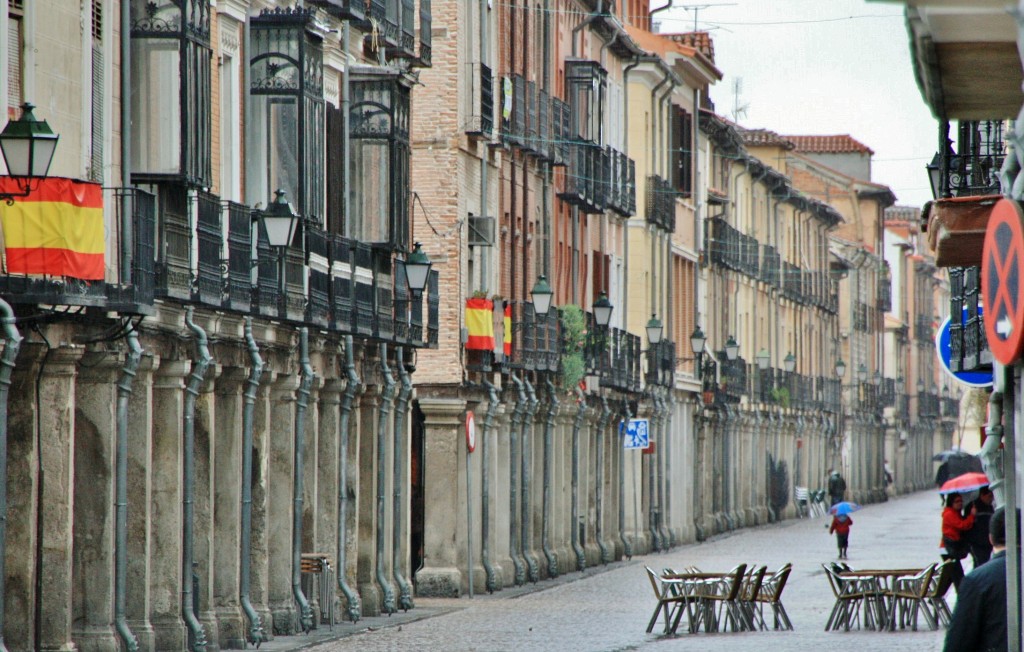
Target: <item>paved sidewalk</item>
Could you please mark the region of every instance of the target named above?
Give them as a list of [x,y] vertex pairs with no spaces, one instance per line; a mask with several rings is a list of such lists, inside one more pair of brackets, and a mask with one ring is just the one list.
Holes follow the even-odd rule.
[[[748,650],[767,647],[780,651],[937,651],[942,649],[944,631],[921,631],[876,632],[872,631],[824,632],[824,625],[834,600],[820,565],[836,558],[835,539],[827,534],[826,519],[803,519],[774,524],[723,535],[705,543],[681,546],[668,553],[649,555],[552,580],[468,599],[417,599],[415,610],[386,617],[365,619],[356,624],[343,624],[303,637],[280,637],[260,650],[293,650],[307,648],[320,652],[394,650],[513,651],[591,652],[653,649]],[[643,569],[695,565],[707,570],[727,570],[740,562],[766,564],[771,570],[788,561],[795,565],[783,599],[796,631],[681,635],[671,639],[643,631],[656,603]],[[940,502],[935,492],[923,492],[868,507],[854,514],[848,562],[855,567],[915,567],[939,560]]]

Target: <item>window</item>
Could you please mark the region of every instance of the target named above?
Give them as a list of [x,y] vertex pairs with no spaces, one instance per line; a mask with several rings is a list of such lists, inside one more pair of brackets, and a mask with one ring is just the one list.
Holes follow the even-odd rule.
[[573,132],[580,140],[596,144],[602,144],[603,109],[606,90],[606,71],[595,61],[568,59],[566,63],[566,90],[568,103],[571,111]]
[[409,201],[410,165],[409,120],[410,92],[405,78],[398,70],[355,66],[350,74],[352,104],[350,111],[350,158],[352,167],[350,195],[351,222],[348,226],[350,237],[366,242],[385,245],[391,248],[406,250],[409,244]]
[[239,25],[231,18],[220,15],[221,33],[220,45],[221,59],[219,68],[220,82],[220,194],[223,199],[239,202],[241,198],[241,171],[240,160],[242,162],[240,125],[241,109],[240,105],[241,89],[240,85],[239,36]]
[[10,0],[9,5],[8,40],[8,82],[7,97],[8,119],[14,120],[20,118],[20,108],[24,101],[23,88],[23,50],[24,0]]
[[91,4],[91,35],[92,39],[91,52],[91,89],[90,160],[88,174],[89,180],[103,182],[104,100],[104,54],[103,23],[103,6],[101,0],[93,0]]
[[674,139],[672,154],[673,166],[672,170],[674,187],[682,195],[688,197],[692,191],[692,151],[693,147],[692,130],[692,117],[688,112],[677,106],[673,106],[673,121],[672,132]]
[[131,24],[132,142],[133,180],[140,183],[166,181],[208,187],[211,183],[211,77],[210,16],[208,3],[185,0],[131,0]]
[[321,38],[308,30],[313,27],[313,9],[294,8],[265,11],[251,21],[250,68],[251,123],[246,130],[248,138],[246,147],[248,204],[268,203],[275,191],[281,188],[305,221],[321,225],[324,217],[324,156],[325,104],[323,97],[323,71]]

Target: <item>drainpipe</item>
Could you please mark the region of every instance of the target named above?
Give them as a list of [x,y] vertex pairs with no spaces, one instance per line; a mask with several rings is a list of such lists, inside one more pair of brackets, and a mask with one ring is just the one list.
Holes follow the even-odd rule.
[[[490,60],[488,34],[489,30],[488,7],[488,0],[478,0],[480,28],[479,59],[482,66]],[[488,200],[489,196],[488,187],[488,161],[489,149],[485,145],[482,149],[480,161],[480,216],[488,216]],[[490,277],[490,250],[485,250],[481,257],[481,280],[480,287],[487,287]],[[494,215],[495,223],[498,216]],[[493,91],[493,78],[492,80],[492,93]]]
[[193,581],[194,551],[193,530],[195,475],[194,430],[195,403],[206,372],[212,360],[207,343],[207,336],[204,330],[193,322],[193,309],[190,305],[186,310],[185,323],[195,336],[197,345],[196,356],[193,360],[193,369],[186,387],[183,410],[184,414],[183,452],[182,533],[183,541],[182,564],[182,595],[181,600],[182,616],[189,631],[190,645],[192,652],[205,652],[207,643],[203,625],[199,622],[193,609]]
[[498,393],[495,385],[484,379],[483,383],[488,393],[488,408],[482,425],[481,438],[481,455],[483,462],[481,472],[481,486],[482,500],[481,517],[482,539],[482,563],[484,567],[486,578],[485,585],[488,593],[493,593],[497,588],[496,572],[491,562],[490,511],[490,488],[488,448],[488,434],[491,430],[499,403]]
[[339,426],[339,473],[338,502],[337,579],[339,588],[345,596],[347,603],[347,615],[353,623],[358,621],[361,616],[361,601],[358,592],[348,585],[346,574],[347,564],[347,520],[349,495],[348,482],[348,463],[349,424],[354,398],[360,387],[360,379],[355,368],[353,336],[349,335],[345,337],[345,368],[347,380],[340,407],[341,411]]
[[[619,538],[623,546],[623,553],[627,559],[631,559],[632,555],[632,544],[626,533],[625,506],[625,454],[621,441],[616,447],[619,463],[619,494],[618,517]],[[620,423],[620,433],[623,432],[630,418],[630,411],[628,402],[624,400],[623,403],[622,420]]]
[[578,32],[601,17],[607,15],[604,8],[604,0],[598,0],[595,12],[591,14],[580,23],[572,29],[571,38],[571,57],[578,57],[577,41],[577,37]]
[[544,435],[543,466],[543,504],[542,527],[542,544],[543,552],[547,560],[548,574],[549,578],[554,578],[558,576],[557,556],[549,546],[549,527],[551,504],[551,477],[552,433],[559,404],[554,385],[549,378],[545,378],[549,402],[546,417]]
[[292,591],[299,610],[300,624],[305,634],[309,632],[313,627],[312,611],[301,587],[301,567],[304,495],[304,439],[305,417],[310,391],[315,375],[309,361],[308,348],[308,329],[302,326],[299,330],[299,337],[301,376],[297,394],[294,428],[293,485],[292,579]]
[[413,386],[404,362],[404,347],[398,347],[396,351],[396,359],[401,387],[398,396],[394,419],[393,510],[393,576],[399,589],[399,607],[405,611],[413,607],[412,587],[403,575],[400,562],[401,554],[403,509],[402,508],[402,480],[404,476],[404,455],[405,417]]
[[[5,582],[4,564],[6,547],[7,495],[7,463],[8,403],[12,372],[15,366],[15,361],[23,339],[17,329],[16,320],[11,307],[6,301],[0,298],[0,321],[3,325],[4,337],[4,348],[0,360],[0,652],[8,652],[3,640]],[[124,639],[130,650],[129,640],[135,640],[133,634]]]
[[1000,449],[1003,442],[1004,429],[1003,424],[1003,392],[994,390],[989,396],[989,421],[986,427],[987,438],[978,455],[983,464],[983,468],[990,481],[990,488],[995,496],[996,504],[1001,505],[1006,505],[1005,490],[1004,483],[1005,479],[1001,465],[1001,453]]
[[578,572],[585,570],[586,566],[585,552],[579,541],[579,506],[578,495],[579,473],[579,436],[586,409],[586,401],[582,390],[576,386],[577,402],[577,410],[573,425],[572,436],[571,498],[571,545],[576,556],[576,564]]
[[383,598],[382,610],[390,615],[396,611],[394,590],[387,577],[385,554],[385,506],[386,472],[384,463],[386,459],[386,432],[388,420],[395,394],[395,382],[387,362],[387,344],[381,343],[379,347],[380,366],[383,384],[378,411],[377,446],[377,486],[376,539],[376,578],[381,590]]
[[530,493],[532,476],[531,472],[532,460],[531,438],[535,418],[539,405],[533,386],[528,378],[524,377],[523,381],[529,400],[522,425],[521,449],[521,527],[522,553],[527,566],[530,581],[535,584],[539,579],[539,565],[532,553],[532,519]]
[[132,271],[131,267],[133,246],[132,203],[132,195],[126,190],[132,186],[131,179],[132,160],[131,151],[132,134],[131,81],[131,39],[126,36],[131,34],[131,2],[120,2],[120,63],[120,125],[121,185],[124,190],[120,198],[121,204],[120,234],[121,238],[120,267],[120,282],[129,285],[132,281]]
[[240,559],[240,603],[249,622],[248,641],[258,647],[260,643],[266,640],[260,617],[251,603],[250,594],[251,552],[252,469],[252,463],[254,408],[264,364],[252,331],[252,317],[245,317],[244,333],[251,364],[243,399],[243,427],[242,460],[243,467],[241,506]]
[[[117,428],[116,493],[115,560],[115,628],[126,649],[132,652],[138,651],[138,640],[128,627],[126,619],[127,541],[127,469],[128,441],[128,402],[133,389],[133,381],[138,369],[142,353],[137,332],[133,330],[127,334],[126,339],[129,350],[117,388],[116,424]],[[3,372],[9,371],[5,358]],[[3,392],[8,387],[4,383]]]
[[517,460],[515,454],[518,437],[518,431],[524,420],[527,402],[526,394],[521,380],[512,373],[510,377],[516,387],[517,396],[510,423],[509,438],[509,494],[510,498],[509,547],[509,553],[514,566],[514,583],[518,586],[525,584],[526,578],[525,562],[519,553],[519,542],[518,521],[519,515],[517,498],[519,481]]
[[[623,151],[627,156],[629,152],[628,144],[629,140],[629,85],[628,81],[630,72],[641,64],[641,55],[636,55],[631,63],[623,68],[623,104],[625,108],[623,115]],[[630,218],[626,218],[622,231],[623,245],[623,279],[629,279],[629,234],[630,230],[629,223]],[[621,297],[623,308],[622,314],[629,315],[629,291],[623,291]]]
[[662,439],[663,443],[662,450],[663,460],[662,464],[664,473],[663,480],[664,491],[663,512],[663,535],[667,540],[669,548],[676,546],[675,534],[668,523],[671,513],[670,507],[672,494],[671,487],[671,479],[672,475],[671,468],[670,443],[672,436],[671,427],[673,412],[673,404],[671,389],[666,389],[663,404],[665,411],[664,420],[662,428],[663,434]]
[[[657,457],[648,455],[648,466],[649,520],[648,526],[650,533],[652,551],[659,551],[663,550],[657,526],[657,512],[658,506],[655,499],[658,495],[656,475],[658,470]],[[651,418],[651,430],[655,435],[658,431],[660,419],[659,406],[659,400],[655,389],[651,395],[653,411]]]
[[595,501],[596,511],[596,527],[595,534],[600,551],[600,560],[603,565],[612,561],[612,556],[604,540],[603,516],[604,474],[604,438],[612,414],[606,398],[602,395],[601,400],[602,409],[597,430],[596,464],[597,468],[596,481],[596,497]]

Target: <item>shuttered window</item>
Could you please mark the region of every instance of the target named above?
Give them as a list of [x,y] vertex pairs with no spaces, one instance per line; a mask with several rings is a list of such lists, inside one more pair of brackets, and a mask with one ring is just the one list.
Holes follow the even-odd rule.
[[103,131],[104,117],[104,63],[103,40],[103,9],[101,0],[92,0],[92,18],[91,22],[92,48],[91,113],[91,141],[90,164],[88,172],[88,178],[93,181],[102,182],[104,161],[103,154],[104,135]]
[[8,84],[7,95],[8,119],[16,119],[20,117],[20,107],[24,100],[23,90],[22,63],[23,37],[23,0],[10,0],[9,5],[10,9],[8,27]]

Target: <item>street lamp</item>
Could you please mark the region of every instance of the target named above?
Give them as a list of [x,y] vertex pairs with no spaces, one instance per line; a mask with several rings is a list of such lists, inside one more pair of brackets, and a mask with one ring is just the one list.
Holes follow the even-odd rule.
[[697,326],[691,335],[690,339],[692,351],[699,357],[704,353],[706,338],[703,332],[699,326]]
[[413,296],[417,296],[422,293],[426,286],[432,263],[426,253],[422,251],[421,243],[415,242],[413,251],[406,257],[405,264],[406,277],[409,288]]
[[768,369],[769,364],[770,360],[770,355],[766,349],[762,348],[758,353],[755,358],[757,364],[760,370],[764,371]]
[[286,194],[285,190],[280,189],[275,192],[275,198],[266,210],[259,213],[259,218],[263,224],[269,245],[282,250],[290,245],[295,235],[299,221],[299,217],[293,210],[290,204],[285,198]]
[[840,357],[835,364],[835,372],[838,378],[842,379],[845,375],[846,369],[846,363]]
[[926,169],[928,174],[933,198],[938,199],[942,197],[941,180],[940,154],[936,151],[931,162],[926,165]]
[[[656,317],[653,313],[645,328],[649,343],[649,344],[654,345],[661,344],[663,329],[662,322],[656,318]],[[701,341],[701,349],[703,349],[703,338]],[[690,344],[693,344],[692,339]]]
[[600,328],[608,328],[613,310],[613,306],[609,300],[606,293],[602,291],[599,296],[598,300],[593,304],[592,308],[595,322]]
[[726,356],[729,361],[734,361],[737,359],[739,350],[739,345],[733,336],[731,334],[727,340],[725,346]]
[[922,380],[919,379],[916,384],[916,388],[918,395],[923,394],[925,389],[925,386]]
[[33,113],[34,106],[27,102],[22,105],[22,116],[17,120],[9,121],[0,134],[0,147],[9,175],[15,179],[20,193],[0,193],[0,197],[9,205],[14,204],[14,198],[28,196],[32,190],[31,183],[32,179],[41,179],[47,176],[59,136],[52,131],[45,120],[37,120]]
[[540,317],[545,317],[551,306],[552,302],[553,292],[544,275],[540,275],[537,280],[531,292],[531,298],[533,305],[535,314]]
[[796,360],[795,356],[791,352],[787,354],[784,360],[784,367],[785,371],[791,373],[795,370]]
[[857,371],[857,375],[858,381],[862,383],[866,382],[868,376],[868,372],[866,367],[864,363],[861,363],[858,367]]
[[877,369],[872,376],[872,384],[877,387],[881,385],[882,380],[880,372]]

